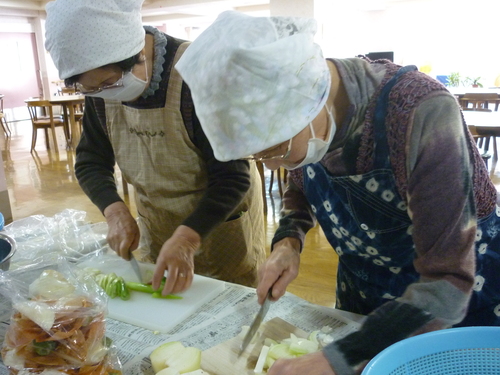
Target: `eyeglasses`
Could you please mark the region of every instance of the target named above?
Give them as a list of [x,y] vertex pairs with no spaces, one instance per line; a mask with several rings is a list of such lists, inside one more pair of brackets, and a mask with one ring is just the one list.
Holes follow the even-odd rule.
[[84,95],[90,95],[99,93],[103,91],[104,90],[116,88],[123,87],[123,83],[124,73],[122,70],[122,76],[115,83],[107,85],[104,85],[98,88],[94,89],[88,89],[84,86],[78,82],[75,83],[75,89],[79,92]]
[[259,162],[263,161],[278,160],[285,160],[290,156],[292,143],[292,137],[289,141],[287,149],[285,153],[284,154],[276,155],[265,155],[261,157],[258,157],[253,155],[246,157],[240,159],[242,160],[255,161],[259,161]]

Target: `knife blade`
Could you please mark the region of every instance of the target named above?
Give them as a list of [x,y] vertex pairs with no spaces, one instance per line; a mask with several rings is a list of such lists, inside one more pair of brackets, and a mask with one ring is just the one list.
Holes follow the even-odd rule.
[[265,300],[256,316],[244,338],[240,347],[240,351],[239,352],[238,357],[240,357],[247,347],[257,332],[263,320],[269,309],[271,302],[270,298],[272,293],[270,288],[267,295]]
[[141,283],[147,283],[151,280],[146,280],[146,278],[145,276],[142,272],[139,264],[135,257],[132,254],[130,261],[133,269],[138,278]]

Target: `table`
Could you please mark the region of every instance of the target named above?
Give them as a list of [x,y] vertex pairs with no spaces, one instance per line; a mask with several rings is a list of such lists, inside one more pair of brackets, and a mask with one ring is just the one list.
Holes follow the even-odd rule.
[[60,105],[63,107],[64,117],[65,121],[68,121],[68,127],[70,130],[70,146],[75,149],[78,144],[80,137],[80,128],[75,118],[75,106],[83,104],[85,99],[84,95],[68,95],[66,96],[55,96],[48,99],[52,104]]
[[[259,308],[254,288],[247,287],[221,281],[215,281],[223,286],[222,291],[176,326],[166,333],[160,333],[125,323],[108,317],[106,323],[106,335],[113,340],[123,366],[123,373],[129,375],[153,375],[148,356],[157,346],[168,341],[181,341],[187,346],[195,346],[201,350],[205,350],[233,338],[240,333],[242,326],[250,324]],[[95,246],[105,240],[106,232],[102,230],[106,223],[86,224],[78,220],[78,215],[59,215],[57,221],[58,225],[53,225],[54,218],[47,217],[38,225],[33,226],[33,221],[21,219],[5,227],[5,232],[17,241],[17,251],[11,262],[11,272],[19,265],[26,267],[28,261],[44,255],[60,255],[76,260],[83,256],[94,256]],[[288,292],[284,297],[271,305],[265,321],[278,317],[307,332],[319,329],[326,325],[330,326],[339,337],[358,329],[364,317],[359,315],[310,303]],[[11,302],[0,293],[0,343],[3,341],[11,313]],[[0,375],[9,375],[8,371],[0,359]],[[76,228],[73,232],[66,228]]]
[[[463,100],[466,94],[488,94],[489,98],[484,100],[491,104],[495,104],[494,105],[495,112],[499,109],[500,103],[500,88],[478,88],[452,87],[447,88],[458,100],[461,105],[467,107],[469,102],[467,100]],[[475,98],[470,100],[472,101],[480,100],[480,98],[476,99]]]

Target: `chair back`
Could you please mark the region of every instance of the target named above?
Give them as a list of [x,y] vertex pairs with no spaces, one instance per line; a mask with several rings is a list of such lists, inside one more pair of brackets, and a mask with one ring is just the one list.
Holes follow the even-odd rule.
[[63,86],[65,87],[60,87],[58,91],[58,95],[62,96],[63,95],[72,95],[76,94],[76,89],[73,87],[67,87]]
[[0,125],[1,125],[6,136],[10,136],[11,135],[11,131],[9,127],[6,119],[6,115],[4,112],[4,105],[3,101],[4,95],[2,94],[0,94]]
[[47,100],[37,99],[33,99],[35,100],[30,100],[26,101],[30,117],[34,125],[42,120],[48,121],[46,120],[52,121],[54,120],[53,109],[53,105]]
[[460,99],[460,103],[463,109],[469,108],[469,104],[471,104],[473,109],[488,109],[488,103],[493,102],[497,103],[500,99],[499,94],[495,93],[465,93]]
[[69,130],[68,130],[64,120],[61,116],[54,116],[53,105],[50,101],[41,99],[31,99],[25,101],[27,105],[33,127],[33,132],[31,150],[33,152],[36,142],[38,129],[44,129],[46,137],[45,138],[47,150],[50,148],[48,133],[49,128],[52,134],[53,142],[57,149],[57,141],[55,127],[62,126],[64,130],[66,141],[67,143],[70,139]]

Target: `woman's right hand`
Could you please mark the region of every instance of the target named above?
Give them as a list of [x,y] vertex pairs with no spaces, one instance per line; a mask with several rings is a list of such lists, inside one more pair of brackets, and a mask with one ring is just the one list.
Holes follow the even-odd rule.
[[131,252],[137,248],[139,244],[140,232],[136,220],[134,219],[125,203],[120,201],[111,204],[105,208],[104,213],[108,226],[107,242],[111,248],[123,259],[130,260]]
[[299,271],[300,259],[300,241],[295,238],[287,237],[274,244],[273,250],[268,258],[259,270],[259,283],[257,289],[258,300],[259,304],[263,304],[268,292],[272,287],[272,295],[271,300],[276,301],[285,294],[287,286],[297,277]]

